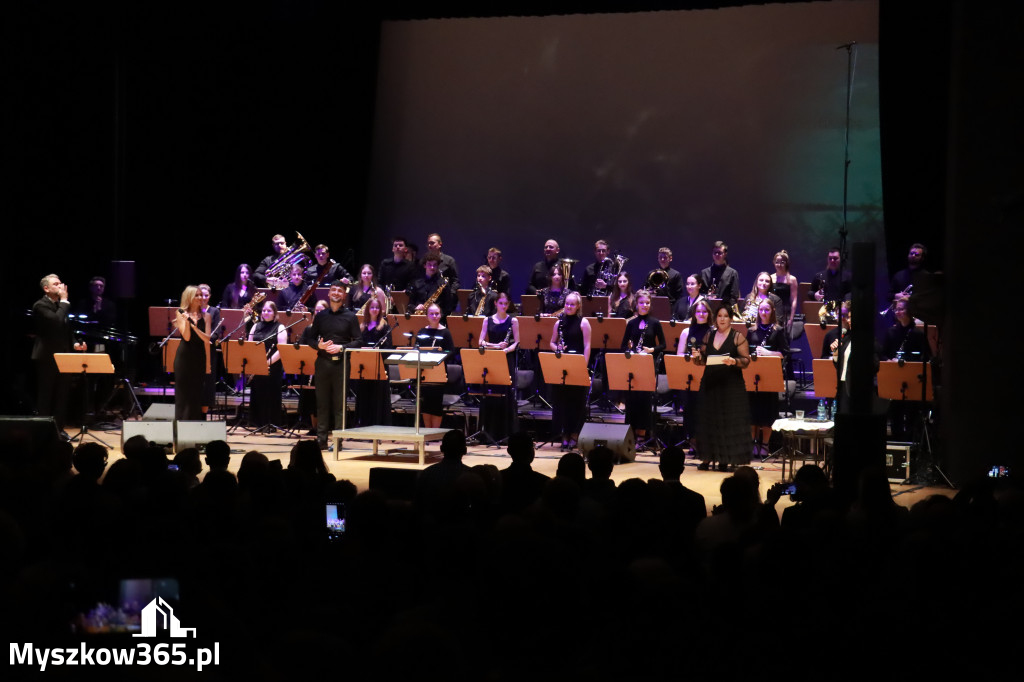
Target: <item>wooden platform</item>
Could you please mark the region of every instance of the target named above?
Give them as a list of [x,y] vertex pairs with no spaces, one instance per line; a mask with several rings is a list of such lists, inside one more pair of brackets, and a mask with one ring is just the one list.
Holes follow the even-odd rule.
[[385,440],[403,443],[415,443],[418,454],[420,467],[425,464],[425,443],[429,441],[439,441],[451,429],[437,428],[422,428],[395,426],[382,426],[361,427],[332,431],[332,436],[336,461],[340,459],[341,441],[345,439],[370,440],[372,447],[372,455],[377,455],[380,442]]

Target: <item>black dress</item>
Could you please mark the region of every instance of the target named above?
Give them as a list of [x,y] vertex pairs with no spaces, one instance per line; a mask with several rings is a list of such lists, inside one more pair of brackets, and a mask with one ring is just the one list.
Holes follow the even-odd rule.
[[[205,420],[202,409],[206,359],[206,342],[192,329],[188,342],[183,340],[179,343],[174,362],[175,386],[175,420]],[[196,324],[197,329],[205,333],[205,319],[201,317]]]
[[634,312],[633,305],[631,296],[624,298],[620,298],[617,302],[613,300],[611,304],[612,317],[627,319],[633,316]]
[[[554,433],[567,435],[580,433],[585,419],[588,389],[584,386],[564,386],[545,376],[545,382],[551,387],[552,407],[552,426]],[[567,352],[582,354],[585,348],[582,327],[582,317],[563,315],[559,323],[562,324],[562,338]]]
[[[714,365],[706,367],[701,383],[701,406],[698,424],[698,438],[702,461],[716,461],[722,465],[736,465],[749,463],[751,454],[750,427],[751,423],[749,406],[741,366]],[[737,359],[741,357],[737,350],[747,343],[745,338],[737,332],[731,330],[720,348],[713,347],[716,330],[710,329],[701,343],[703,359],[713,355],[727,355]]]
[[[363,379],[356,382],[356,417],[359,426],[388,425],[392,424],[391,413],[390,384],[386,378],[382,380]],[[362,341],[364,347],[391,348],[388,338],[392,329],[386,324],[379,324],[372,329],[367,328],[362,330]]]
[[[423,327],[417,334],[416,345],[425,350],[432,345],[437,349],[450,352],[454,351],[454,343],[450,331],[446,328],[435,329],[428,327]],[[421,401],[420,412],[438,416],[443,414],[443,400],[446,384],[442,383],[421,383]]]
[[[642,347],[653,347],[656,373],[666,344],[661,322],[649,314],[645,317],[636,316],[627,323],[620,350],[624,351],[638,349]],[[652,424],[651,403],[652,393],[645,391],[619,392],[624,398],[626,409],[625,422],[633,427],[635,431],[650,431]]]
[[776,311],[776,315],[779,322],[784,326],[789,322],[791,310],[791,299],[790,284],[783,282],[773,282],[770,289],[770,293],[777,297],[779,300]]
[[[282,391],[283,367],[280,358],[269,367],[269,374],[265,376],[254,375],[251,384],[251,401],[250,406],[253,423],[259,426],[281,424],[282,410]],[[266,322],[262,320],[255,325],[250,335],[253,340],[262,341],[268,357],[276,353],[278,336],[281,326],[278,322]]]
[[[499,391],[490,393],[485,399],[484,416],[484,427],[488,434],[496,440],[502,440],[515,430],[517,412],[514,400],[514,391],[516,379],[515,366],[515,352],[506,353],[508,369],[513,384]],[[488,317],[486,342],[494,344],[498,344],[508,339],[510,344],[514,343],[514,337],[512,333],[513,318],[510,314],[503,323],[496,322],[494,316]]]
[[[748,393],[751,412],[752,425],[762,427],[770,427],[778,419],[779,409],[779,400],[778,393],[772,392],[759,391]],[[779,325],[764,326],[759,323],[756,328],[752,329],[748,334],[751,355],[756,354],[756,347],[762,347],[770,351],[786,353],[789,349],[788,336],[784,327]]]
[[[690,391],[681,391],[686,400],[684,411],[684,426],[689,437],[696,437],[699,418],[700,398],[699,384],[692,384]],[[684,355],[691,355],[692,348],[699,345],[710,328],[710,324],[691,324],[688,329],[687,338],[684,348]]]

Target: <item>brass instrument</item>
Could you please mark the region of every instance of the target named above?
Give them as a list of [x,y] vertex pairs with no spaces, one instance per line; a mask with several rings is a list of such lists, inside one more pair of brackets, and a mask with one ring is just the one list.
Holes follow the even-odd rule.
[[387,284],[384,289],[386,308],[383,312],[385,314],[391,313],[394,309],[394,304],[392,296],[393,285]]
[[649,273],[644,287],[654,292],[663,292],[669,278],[668,274],[663,270],[659,268],[653,270]]
[[370,302],[376,298],[376,286],[371,291],[371,295],[367,299],[361,307],[357,313],[364,322],[366,322],[366,316]]
[[838,313],[840,306],[838,301],[832,300],[834,301],[825,301],[820,308],[818,313],[821,324],[837,324],[839,320],[838,317]]
[[300,265],[304,268],[309,265],[310,260],[307,254],[311,251],[309,244],[300,233],[296,232],[298,241],[268,267],[265,274],[268,286],[277,290],[284,289],[288,282],[288,276],[293,265]]
[[[896,299],[894,297],[893,301],[879,312],[879,316],[884,316],[891,311],[895,310]],[[913,284],[909,285],[900,293],[910,295],[908,294],[912,294]]]
[[572,280],[572,266],[579,261],[575,259],[562,258],[558,260],[557,267],[558,267],[563,280],[563,289],[569,290],[569,284]]
[[749,325],[756,324],[758,320],[758,310],[761,302],[755,297],[753,300],[748,301],[741,317],[745,323]]
[[448,277],[442,277],[440,285],[422,305],[425,313],[430,306],[430,305],[434,304],[440,295],[448,285],[449,281]]
[[630,259],[620,255],[616,255],[611,258],[607,257],[602,260],[601,268],[598,272],[598,278],[606,282],[605,288],[599,288],[595,286],[590,295],[608,295],[609,291],[614,290],[614,280],[623,270],[625,263]]
[[259,304],[266,298],[266,294],[263,292],[257,291],[247,305],[245,306],[250,308],[250,314],[254,323],[258,322],[260,317],[260,311]]

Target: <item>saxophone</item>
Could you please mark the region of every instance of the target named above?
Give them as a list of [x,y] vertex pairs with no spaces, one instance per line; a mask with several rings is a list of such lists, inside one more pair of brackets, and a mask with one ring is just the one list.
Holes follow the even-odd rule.
[[481,294],[480,300],[474,313],[474,316],[481,316],[486,303],[487,299],[488,290],[483,288],[484,287],[479,287]]
[[437,299],[447,286],[449,281],[448,277],[442,277],[440,285],[422,305],[425,312],[431,305],[435,303]]

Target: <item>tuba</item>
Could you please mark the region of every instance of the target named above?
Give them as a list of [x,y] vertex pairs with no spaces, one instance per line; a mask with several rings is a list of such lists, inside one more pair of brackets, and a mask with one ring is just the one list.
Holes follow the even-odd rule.
[[563,280],[563,287],[566,291],[570,288],[569,284],[572,280],[572,266],[579,261],[577,259],[562,258],[556,263]]
[[296,232],[298,241],[268,267],[265,273],[269,287],[278,290],[285,288],[290,270],[295,265],[301,265],[304,269],[310,262],[309,253],[311,249],[308,243],[300,233]]

